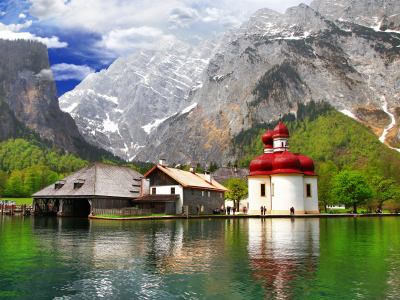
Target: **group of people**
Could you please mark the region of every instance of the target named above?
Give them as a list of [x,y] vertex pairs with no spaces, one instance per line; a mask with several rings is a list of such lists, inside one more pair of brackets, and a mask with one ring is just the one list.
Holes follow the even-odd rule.
[[261,215],[265,215],[267,210],[265,206],[261,206],[260,208],[261,212]]

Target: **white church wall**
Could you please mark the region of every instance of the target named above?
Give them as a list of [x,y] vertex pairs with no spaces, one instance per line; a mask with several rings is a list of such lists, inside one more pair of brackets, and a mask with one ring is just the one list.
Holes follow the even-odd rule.
[[281,152],[285,151],[285,150],[289,152],[288,138],[275,138],[273,142],[274,153],[275,152]]
[[296,214],[304,214],[305,212],[304,206],[303,189],[303,174],[277,174],[275,175],[271,175],[271,181],[273,185],[274,193],[272,197],[272,207],[271,214],[290,214],[290,208],[294,207]]
[[[265,206],[267,210],[266,214],[271,214],[271,197],[270,188],[271,180],[270,176],[266,175],[259,175],[261,176],[253,177],[254,176],[248,177],[249,204],[249,214],[260,214],[260,207]],[[261,196],[261,184],[265,184],[265,196]]]
[[[305,176],[304,178],[303,176],[304,185],[303,183],[304,191],[304,208],[306,213],[319,213],[318,206],[318,194],[317,181],[317,177],[313,176]],[[311,183],[311,197],[307,197],[306,185]]]

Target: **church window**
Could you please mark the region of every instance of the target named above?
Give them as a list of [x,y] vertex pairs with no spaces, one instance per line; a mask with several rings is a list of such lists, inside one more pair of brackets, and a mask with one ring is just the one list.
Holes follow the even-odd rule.
[[202,196],[204,196],[204,189],[202,192]]
[[272,183],[271,190],[271,195],[274,196],[274,183]]
[[208,197],[212,196],[211,195],[211,192],[209,190],[208,192]]
[[175,187],[171,187],[171,194],[175,194]]
[[266,185],[267,184],[263,183],[261,185],[261,197],[265,197],[266,195],[266,187],[265,189]]
[[156,193],[156,188],[152,188],[152,194],[155,195]]
[[306,186],[306,197],[312,197],[311,184],[312,183],[307,183]]

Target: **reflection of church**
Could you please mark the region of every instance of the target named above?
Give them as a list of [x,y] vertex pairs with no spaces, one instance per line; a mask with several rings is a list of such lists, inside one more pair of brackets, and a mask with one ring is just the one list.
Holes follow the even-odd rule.
[[315,276],[320,264],[320,220],[317,218],[303,218],[290,220],[282,218],[263,218],[259,219],[251,218],[248,221],[248,248],[249,262],[254,280],[262,285],[264,290],[263,299],[290,299],[294,298],[301,299],[308,299],[310,294],[309,288],[314,284]]
[[269,130],[263,135],[262,139],[265,145],[263,154],[253,159],[250,165],[250,173],[248,177],[249,189],[249,213],[254,214],[260,214],[260,206],[265,206],[268,214],[289,214],[292,206],[295,210],[295,214],[314,213],[318,213],[318,203],[317,176],[314,172],[314,165],[311,159],[298,153],[293,154],[289,152],[289,132],[286,126],[280,122],[273,131]]

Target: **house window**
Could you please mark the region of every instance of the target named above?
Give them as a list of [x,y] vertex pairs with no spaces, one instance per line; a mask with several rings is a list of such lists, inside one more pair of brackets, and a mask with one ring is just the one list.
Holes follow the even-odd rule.
[[311,184],[312,183],[306,183],[306,197],[310,198],[312,197]]
[[175,194],[175,187],[171,187],[171,194]]
[[202,191],[202,196],[204,196],[204,191]]
[[155,195],[156,193],[156,188],[152,188],[152,194]]
[[211,195],[211,192],[209,190],[208,192],[208,197],[212,196]]
[[220,198],[223,198],[223,193],[220,193]]
[[271,195],[274,196],[274,183],[272,183],[271,190]]
[[266,195],[266,185],[267,184],[263,183],[261,185],[261,194],[260,192],[261,197],[265,197]]

